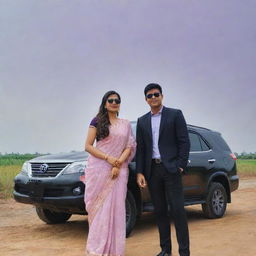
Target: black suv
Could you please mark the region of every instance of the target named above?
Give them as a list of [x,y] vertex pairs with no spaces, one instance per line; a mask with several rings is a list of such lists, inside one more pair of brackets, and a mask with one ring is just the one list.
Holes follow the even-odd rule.
[[[37,213],[40,219],[49,224],[62,223],[68,220],[72,214],[86,214],[84,202],[84,183],[80,181],[80,177],[83,173],[86,165],[88,154],[84,152],[72,152],[72,153],[49,155],[38,157],[24,163],[21,171],[15,178],[14,197],[16,201],[35,205]],[[203,212],[207,218],[219,218],[223,216],[225,212],[227,204],[231,202],[231,193],[238,188],[239,180],[237,173],[235,157],[219,132],[196,126],[188,125],[189,136],[191,145],[187,169],[183,176],[183,180],[185,200],[185,205],[201,204]],[[148,189],[141,189],[136,185],[135,163],[133,160],[129,166],[130,171],[126,201],[126,230],[128,236],[134,226],[137,218],[144,212],[154,211],[151,201]],[[132,122],[133,132],[136,128],[136,123]]]

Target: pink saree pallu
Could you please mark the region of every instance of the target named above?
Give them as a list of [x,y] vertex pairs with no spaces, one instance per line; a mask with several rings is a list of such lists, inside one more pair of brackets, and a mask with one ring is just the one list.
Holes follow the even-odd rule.
[[111,172],[112,166],[106,161],[90,155],[88,159],[88,164],[85,170],[85,199],[86,209],[88,213],[89,229],[86,248],[86,256],[123,256],[125,249],[125,236],[126,232],[125,213],[125,201],[127,189],[128,173],[128,164],[134,156],[136,143],[132,134],[130,124],[128,120],[118,119],[117,123],[109,128],[109,136],[104,139],[97,142],[96,147],[102,151],[110,155],[118,158],[121,155],[125,148],[130,147],[132,152],[127,161],[121,166],[119,176],[115,179],[111,179]]

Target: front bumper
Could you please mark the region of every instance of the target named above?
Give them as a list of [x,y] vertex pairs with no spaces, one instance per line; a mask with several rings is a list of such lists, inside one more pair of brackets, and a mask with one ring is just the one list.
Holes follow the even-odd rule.
[[[64,212],[74,214],[86,214],[84,202],[84,183],[80,181],[80,174],[65,175],[61,175],[55,178],[39,178],[29,177],[23,174],[19,174],[15,177],[14,184],[15,182],[14,190],[13,194],[16,201],[21,203],[30,204],[54,211]],[[79,187],[80,187],[82,193],[76,194],[73,193],[73,189]]]

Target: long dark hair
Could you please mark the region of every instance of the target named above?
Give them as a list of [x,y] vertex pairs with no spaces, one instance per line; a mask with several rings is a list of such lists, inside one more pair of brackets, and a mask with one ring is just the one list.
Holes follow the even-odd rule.
[[[110,91],[106,92],[102,99],[101,105],[100,106],[99,111],[96,117],[97,119],[97,127],[96,138],[98,141],[105,138],[109,135],[109,128],[110,122],[107,109],[105,107],[107,100],[109,96],[114,94],[117,95],[118,99],[121,100],[121,98],[119,94],[115,91]],[[118,113],[117,114],[118,116]]]

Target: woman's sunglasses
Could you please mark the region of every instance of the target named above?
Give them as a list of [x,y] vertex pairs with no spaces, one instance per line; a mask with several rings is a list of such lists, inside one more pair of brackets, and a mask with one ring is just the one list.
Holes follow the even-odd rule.
[[146,96],[149,100],[150,99],[154,96],[155,97],[159,97],[160,95],[160,93],[155,93],[151,94],[147,94]]
[[118,99],[108,99],[107,102],[111,104],[114,102],[117,104],[120,104],[122,102]]

